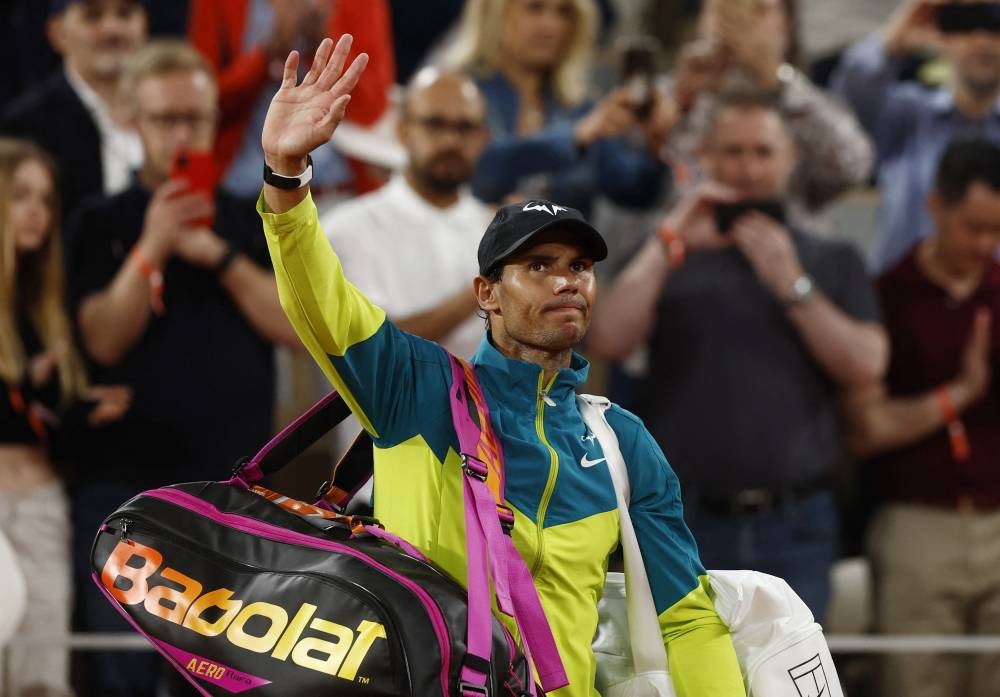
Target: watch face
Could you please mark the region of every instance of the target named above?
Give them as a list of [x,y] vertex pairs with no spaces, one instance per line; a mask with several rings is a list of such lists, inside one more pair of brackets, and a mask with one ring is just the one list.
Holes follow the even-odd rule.
[[807,298],[812,293],[814,285],[812,279],[808,276],[803,275],[796,280],[793,286],[793,299],[796,301],[801,301]]

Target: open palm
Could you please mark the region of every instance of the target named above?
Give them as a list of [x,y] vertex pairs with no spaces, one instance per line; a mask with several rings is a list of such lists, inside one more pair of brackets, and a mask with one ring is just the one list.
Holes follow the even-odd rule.
[[273,167],[285,163],[303,161],[310,152],[328,141],[344,116],[351,92],[356,85],[367,64],[368,54],[361,53],[345,71],[344,66],[353,38],[347,34],[341,36],[335,47],[331,38],[324,39],[318,48],[312,65],[300,85],[296,84],[299,53],[293,50],[286,59],[281,87],[270,102],[262,133],[262,145],[267,160]]

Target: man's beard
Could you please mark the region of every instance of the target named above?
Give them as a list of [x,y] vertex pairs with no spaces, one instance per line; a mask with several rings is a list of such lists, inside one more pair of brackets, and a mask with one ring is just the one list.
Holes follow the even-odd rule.
[[453,194],[470,179],[471,171],[466,167],[454,174],[439,174],[435,172],[435,162],[444,158],[439,156],[428,163],[426,167],[413,168],[414,174],[424,185],[435,193],[444,195]]

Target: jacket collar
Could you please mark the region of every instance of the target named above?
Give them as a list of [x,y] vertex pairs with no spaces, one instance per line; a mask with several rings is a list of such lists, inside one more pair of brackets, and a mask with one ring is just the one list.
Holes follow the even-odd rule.
[[[539,377],[542,372],[541,366],[530,362],[507,358],[492,344],[488,333],[483,338],[478,351],[472,360],[480,380],[489,385],[493,394],[503,394],[514,401],[521,402],[528,401],[532,403],[537,399]],[[558,404],[569,398],[574,398],[577,387],[586,381],[589,373],[589,362],[574,351],[569,368],[560,369],[547,394],[549,398]]]

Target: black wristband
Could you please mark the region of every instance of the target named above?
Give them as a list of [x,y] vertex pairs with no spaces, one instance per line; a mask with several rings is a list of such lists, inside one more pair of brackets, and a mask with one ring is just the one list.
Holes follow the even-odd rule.
[[265,163],[263,169],[263,178],[266,183],[277,188],[285,190],[294,190],[306,185],[311,181],[313,174],[313,163],[310,155],[307,155],[307,164],[305,170],[299,175],[292,177],[278,174],[270,167]]
[[236,248],[229,244],[225,253],[216,264],[212,268],[213,273],[217,276],[221,276],[231,265],[236,258],[240,253]]

